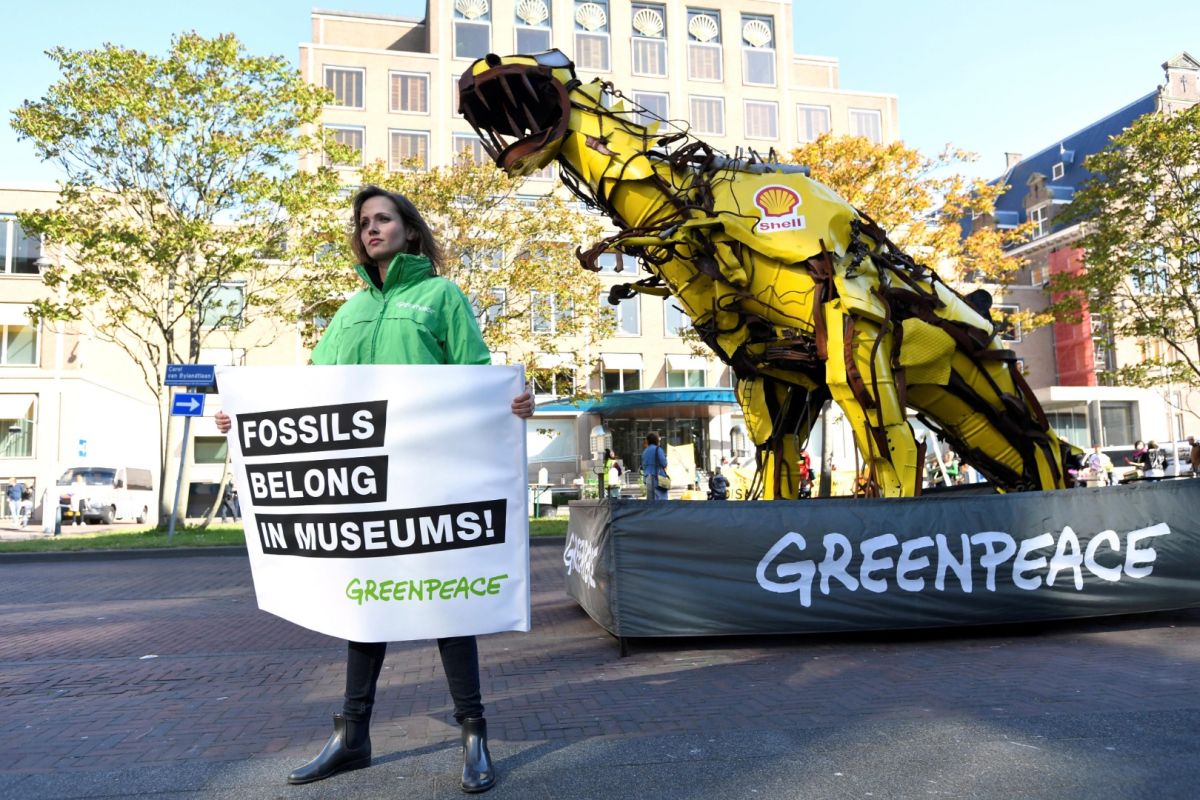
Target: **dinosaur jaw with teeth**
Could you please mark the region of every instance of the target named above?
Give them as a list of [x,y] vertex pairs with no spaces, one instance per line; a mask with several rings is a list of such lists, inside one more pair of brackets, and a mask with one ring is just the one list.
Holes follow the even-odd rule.
[[485,148],[500,167],[512,176],[524,176],[539,170],[555,158],[567,130],[570,106],[567,89],[548,67],[526,63],[500,63],[500,59],[490,57],[476,66],[489,65],[477,74],[474,67],[463,74],[459,82],[460,112],[478,133]]

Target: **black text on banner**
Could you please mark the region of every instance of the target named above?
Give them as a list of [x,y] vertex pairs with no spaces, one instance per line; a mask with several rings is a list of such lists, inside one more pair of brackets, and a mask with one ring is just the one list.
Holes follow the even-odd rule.
[[281,454],[296,454],[375,447],[381,446],[384,442],[387,401],[382,400],[279,410],[267,412],[237,414],[236,427],[243,458]]
[[300,514],[257,514],[254,520],[264,554],[320,558],[367,558],[415,554],[501,544],[505,543],[506,499],[497,499],[430,507],[349,513]]
[[387,455],[353,458],[248,464],[246,468],[248,487],[255,507],[355,504],[386,501],[388,465]]

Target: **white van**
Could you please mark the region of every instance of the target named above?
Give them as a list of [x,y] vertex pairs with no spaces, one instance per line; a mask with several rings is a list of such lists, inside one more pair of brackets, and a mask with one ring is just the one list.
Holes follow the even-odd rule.
[[147,468],[80,466],[68,469],[58,480],[59,504],[62,509],[63,521],[111,523],[116,520],[131,520],[144,524],[149,518],[149,510],[158,501],[153,490],[152,473]]

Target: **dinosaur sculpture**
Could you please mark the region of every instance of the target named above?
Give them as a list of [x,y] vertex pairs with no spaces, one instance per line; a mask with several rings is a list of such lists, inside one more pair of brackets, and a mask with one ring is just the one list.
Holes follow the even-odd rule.
[[844,410],[871,475],[871,493],[886,496],[920,495],[925,445],[915,437],[905,408],[911,408],[999,489],[1009,491],[1061,488],[1071,484],[1063,463],[1073,449],[1058,439],[1017,367],[1013,353],[1000,347],[985,302],[973,304],[895,247],[880,227],[797,167],[766,163],[757,158],[729,159],[684,133],[659,136],[659,122],[644,128],[620,105],[608,106],[621,94],[602,81],[581,82],[565,54],[554,50],[536,55],[488,56],[475,62],[459,79],[460,109],[500,168],[515,176],[527,175],[557,160],[562,179],[575,194],[610,217],[620,232],[578,255],[593,270],[598,255],[611,248],[639,259],[652,277],[614,288],[609,299],[614,303],[637,292],[675,297],[702,339],[736,373],[736,393],[758,453],[758,488],[766,499],[797,497],[800,480],[796,470],[801,450],[825,401],[831,398]]

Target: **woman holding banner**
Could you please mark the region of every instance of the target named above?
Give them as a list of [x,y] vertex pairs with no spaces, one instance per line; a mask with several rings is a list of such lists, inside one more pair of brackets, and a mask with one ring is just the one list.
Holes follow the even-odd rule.
[[[490,357],[468,299],[454,283],[437,275],[443,256],[430,227],[407,197],[367,185],[353,198],[353,230],[349,243],[359,265],[355,268],[365,286],[338,310],[312,353],[313,364],[490,364]],[[377,685],[387,646],[386,642],[368,643],[348,642],[345,702],[342,713],[334,715],[334,732],[316,758],[288,775],[288,783],[301,784],[321,780],[343,771],[369,766],[371,757],[369,726]],[[497,779],[489,752],[481,698],[477,646],[474,635],[438,639],[438,645],[454,707],[454,716],[462,729],[463,773],[460,787],[467,793],[488,791]],[[511,412],[525,419],[534,413],[532,393],[525,391],[511,402]],[[231,418],[219,411],[215,421],[222,434],[231,429]]]

